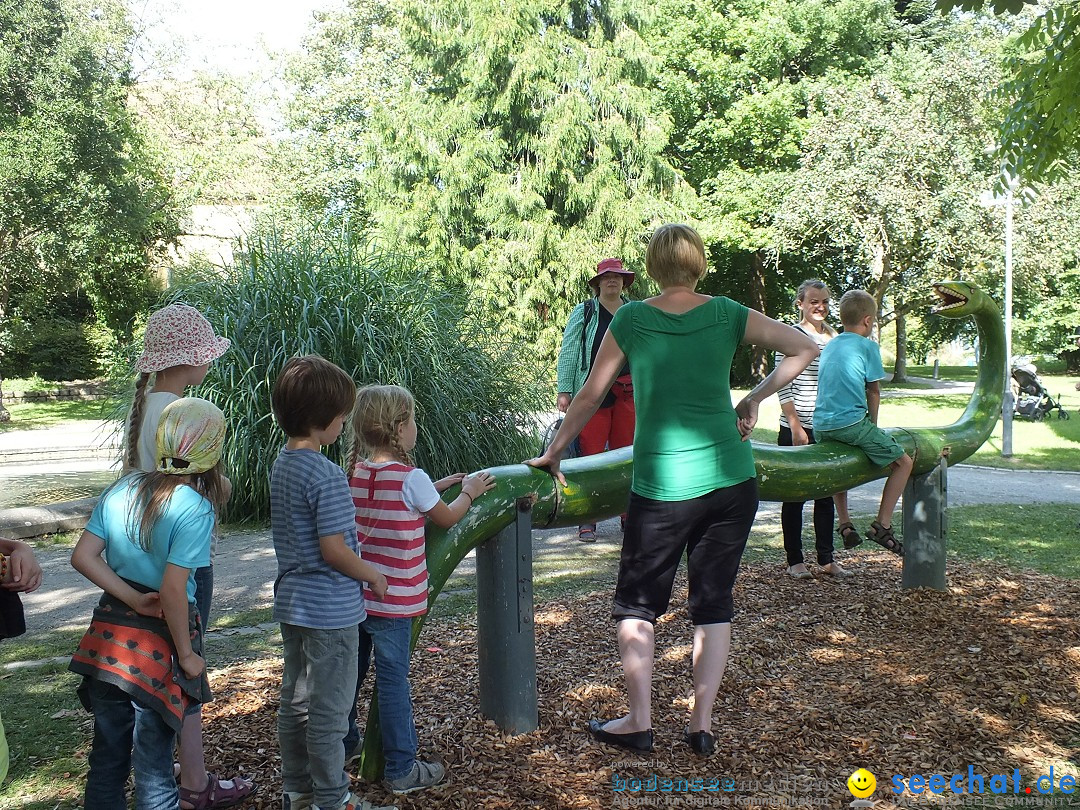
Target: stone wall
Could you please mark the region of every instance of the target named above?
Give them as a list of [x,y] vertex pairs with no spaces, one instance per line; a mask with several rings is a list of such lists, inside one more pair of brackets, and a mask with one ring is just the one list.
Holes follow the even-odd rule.
[[1,403],[5,405],[51,401],[96,400],[105,398],[104,385],[99,382],[73,382],[69,383],[58,383],[55,389],[27,391],[3,389]]

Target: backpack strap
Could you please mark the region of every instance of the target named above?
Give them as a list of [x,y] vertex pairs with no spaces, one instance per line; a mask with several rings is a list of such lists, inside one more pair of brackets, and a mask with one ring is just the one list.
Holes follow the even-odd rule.
[[596,303],[596,298],[590,298],[584,303],[582,333],[581,336],[581,370],[587,370],[586,349],[586,334],[589,323],[595,313]]

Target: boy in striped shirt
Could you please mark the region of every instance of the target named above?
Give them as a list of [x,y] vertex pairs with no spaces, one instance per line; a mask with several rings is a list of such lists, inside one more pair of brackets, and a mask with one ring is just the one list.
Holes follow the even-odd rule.
[[343,370],[323,358],[313,355],[289,359],[277,379],[271,396],[274,416],[288,438],[273,466],[271,477],[271,524],[278,569],[274,590],[274,619],[280,623],[284,652],[278,731],[281,756],[284,810],[381,810],[351,793],[341,742],[347,728],[352,690],[352,663],[358,653],[358,625],[366,618],[364,584],[369,584],[373,600],[386,595],[386,578],[360,557],[348,484],[344,471],[321,453],[321,447],[336,442],[356,395],[355,383]]

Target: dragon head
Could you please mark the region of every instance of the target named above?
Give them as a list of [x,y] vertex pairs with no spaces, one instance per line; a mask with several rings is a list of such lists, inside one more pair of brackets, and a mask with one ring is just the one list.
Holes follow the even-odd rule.
[[978,287],[971,283],[958,281],[943,281],[933,283],[933,289],[938,299],[938,304],[932,308],[931,312],[948,318],[962,318],[973,314],[983,306],[989,303],[993,303],[989,296]]

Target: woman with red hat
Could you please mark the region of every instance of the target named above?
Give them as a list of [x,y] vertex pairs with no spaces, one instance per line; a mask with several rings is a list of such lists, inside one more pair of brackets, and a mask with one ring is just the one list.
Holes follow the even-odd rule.
[[[558,410],[565,413],[571,401],[584,384],[591,370],[601,343],[616,312],[628,300],[622,292],[634,282],[635,273],[624,268],[620,258],[607,258],[598,263],[596,273],[588,282],[596,296],[574,307],[566,326],[557,365]],[[632,445],[635,426],[635,411],[629,366],[625,364],[596,412],[581,431],[578,440],[580,455],[585,456]],[[585,542],[594,542],[596,538],[596,523],[579,526],[579,539]]]

